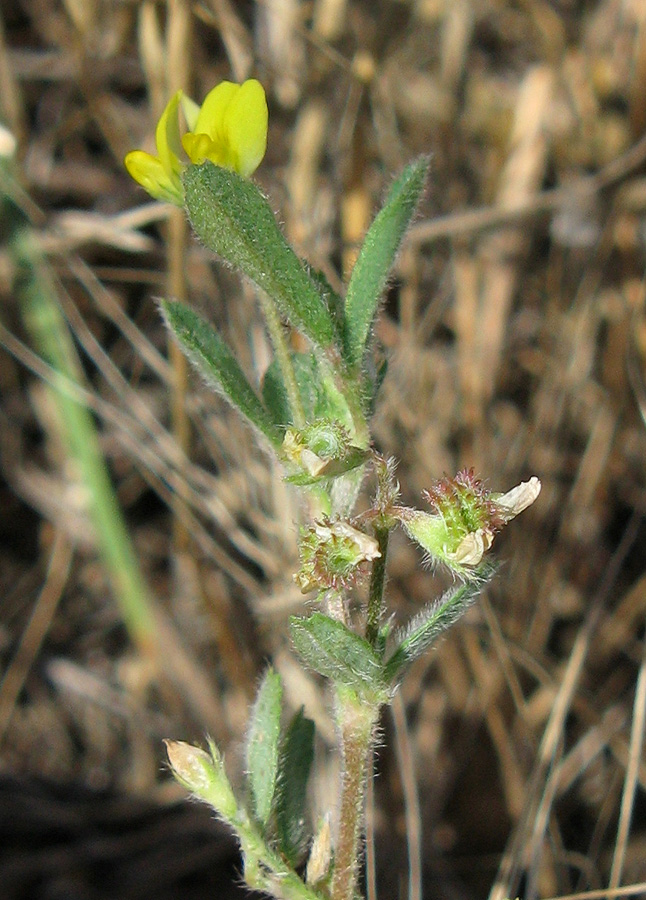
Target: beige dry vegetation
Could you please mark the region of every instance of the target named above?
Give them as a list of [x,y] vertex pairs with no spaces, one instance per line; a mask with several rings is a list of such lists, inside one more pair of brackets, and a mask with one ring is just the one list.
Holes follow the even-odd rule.
[[[646,303],[646,4],[641,0],[173,0],[3,0],[0,42],[0,111],[18,141],[19,205],[33,228],[55,278],[59,302],[77,342],[86,376],[83,395],[97,415],[102,444],[156,612],[152,649],[129,641],[97,554],[78,475],[63,448],[44,368],[30,348],[13,287],[12,255],[2,249],[0,648],[0,801],[6,885],[51,872],[19,897],[196,897],[211,896],[219,851],[201,812],[186,809],[164,771],[162,737],[198,740],[206,730],[222,745],[235,772],[246,707],[264,662],[271,658],[284,677],[288,703],[306,707],[329,738],[331,725],[313,679],[298,670],[285,641],[285,621],[304,601],[294,584],[296,506],[277,469],[221,400],[209,393],[167,343],[154,297],[185,297],[224,329],[252,377],[259,379],[270,355],[251,292],[191,239],[181,214],[150,202],[122,169],[127,150],[150,146],[155,122],[170,92],[183,85],[198,99],[220,79],[261,78],[271,100],[269,151],[257,175],[297,249],[338,283],[394,172],[421,151],[434,155],[426,199],[403,251],[378,330],[391,361],[374,426],[378,447],[397,457],[404,498],[415,503],[430,480],[469,465],[503,491],[534,473],[543,481],[541,500],[494,545],[502,571],[467,621],[415,667],[384,730],[372,821],[379,896],[405,896],[407,888],[406,830],[412,847],[412,895],[428,897],[548,897],[646,882],[646,766],[642,754],[646,688],[644,621],[646,614]],[[391,559],[389,603],[402,620],[432,596],[439,575],[420,569],[418,553],[398,538]],[[41,836],[50,820],[66,823],[67,856]],[[119,890],[98,879],[95,855],[107,865]],[[324,746],[315,803],[329,784]],[[106,844],[105,833],[119,826],[122,841]]]

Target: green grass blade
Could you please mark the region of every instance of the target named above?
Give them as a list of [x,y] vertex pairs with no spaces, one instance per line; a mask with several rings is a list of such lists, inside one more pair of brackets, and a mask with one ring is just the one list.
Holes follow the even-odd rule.
[[[151,652],[156,643],[155,618],[148,594],[100,447],[95,422],[89,410],[66,392],[53,386],[52,392],[62,425],[63,439],[78,467],[81,481],[87,488],[89,513],[95,529],[99,549],[124,622],[133,640],[147,652]],[[82,382],[81,369],[71,337],[57,300],[55,289],[44,262],[29,232],[25,230],[16,235],[12,247],[19,270],[17,290],[24,318],[34,344],[51,368],[75,385]]]

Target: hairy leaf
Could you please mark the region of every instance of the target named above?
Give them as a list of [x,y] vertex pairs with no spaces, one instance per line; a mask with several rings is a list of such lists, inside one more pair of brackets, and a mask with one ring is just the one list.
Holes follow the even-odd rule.
[[209,324],[190,308],[177,301],[163,301],[162,309],[169,327],[201,373],[260,431],[264,434],[275,447],[279,447],[282,441],[282,431],[275,423],[248,381],[229,347],[222,338]]
[[281,743],[279,758],[276,795],[274,803],[277,835],[281,851],[290,864],[294,867],[300,862],[307,842],[306,815],[306,790],[314,753],[314,722],[305,717],[302,708],[294,715]]
[[250,784],[254,813],[257,819],[262,825],[266,824],[270,814],[276,785],[278,762],[282,689],[281,677],[270,667],[266,672],[260,687],[252,711],[246,746],[246,758],[247,776]]
[[385,203],[369,229],[352,272],[346,295],[344,329],[344,357],[349,367],[354,370],[360,366],[366,348],[372,326],[387,279],[422,193],[429,164],[429,158],[425,156],[408,165],[391,187]]
[[352,688],[359,694],[370,695],[374,698],[384,694],[383,668],[380,661],[372,647],[367,641],[349,629],[342,623],[321,613],[315,613],[307,618],[290,617],[290,629],[292,640],[297,651],[305,663],[315,671],[337,682]]
[[247,276],[273,301],[284,316],[316,345],[326,349],[334,343],[335,332],[331,317],[317,287],[279,229],[268,202],[254,183],[227,169],[206,162],[202,165],[188,167],[183,177],[187,210],[194,230],[207,247]]
[[438,599],[430,603],[410,621],[408,625],[397,634],[398,645],[385,665],[386,680],[391,683],[400,677],[406,667],[425,652],[437,639],[444,632],[460,618],[474,602],[484,585],[491,577],[495,571],[495,566],[488,565],[482,567],[477,578],[454,587],[447,591]]

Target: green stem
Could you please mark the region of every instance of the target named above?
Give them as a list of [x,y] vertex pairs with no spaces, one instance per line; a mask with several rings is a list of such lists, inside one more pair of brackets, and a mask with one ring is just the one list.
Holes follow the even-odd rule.
[[281,900],[324,900],[320,893],[305,883],[280,854],[266,842],[257,822],[252,819],[244,806],[238,804],[227,776],[221,754],[212,740],[208,739],[209,753],[183,742],[165,741],[168,757],[175,778],[196,797],[211,807],[219,817],[229,825],[240,842],[244,863],[244,878],[248,885]]
[[379,707],[358,696],[351,690],[337,685],[338,719],[342,753],[342,769],[340,787],[339,819],[330,900],[353,900],[357,892],[357,881],[359,866],[360,844],[363,822],[367,769]]
[[294,424],[298,428],[303,428],[306,423],[305,415],[301,397],[285,337],[282,323],[277,308],[273,303],[263,292],[259,292],[261,307],[266,320],[267,326],[286,390]]
[[277,853],[269,848],[247,816],[239,812],[232,824],[238,835],[244,857],[244,877],[247,884],[252,888],[263,891],[282,900],[321,900],[321,895],[306,884],[284,861]]
[[368,601],[366,631],[366,638],[374,648],[377,641],[384,609],[384,595],[386,560],[389,537],[389,529],[381,525],[374,528],[375,534],[381,555],[373,561]]

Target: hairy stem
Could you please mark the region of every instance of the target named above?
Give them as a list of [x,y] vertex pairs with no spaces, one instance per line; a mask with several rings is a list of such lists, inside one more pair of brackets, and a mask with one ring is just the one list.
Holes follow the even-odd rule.
[[313,888],[307,885],[287,863],[281,855],[268,845],[243,808],[238,808],[237,813],[231,818],[224,817],[235,831],[239,839],[244,861],[244,879],[249,887],[262,891],[280,900],[322,900],[321,895]]
[[389,529],[383,526],[376,526],[375,531],[375,537],[379,545],[380,556],[373,560],[367,612],[366,633],[366,638],[372,646],[376,645],[384,609],[384,596],[386,561],[389,536]]
[[359,866],[360,844],[363,822],[367,769],[379,707],[359,697],[351,690],[337,685],[338,724],[342,754],[342,768],[340,786],[339,818],[332,883],[330,896],[331,900],[353,900],[357,892],[357,879]]

